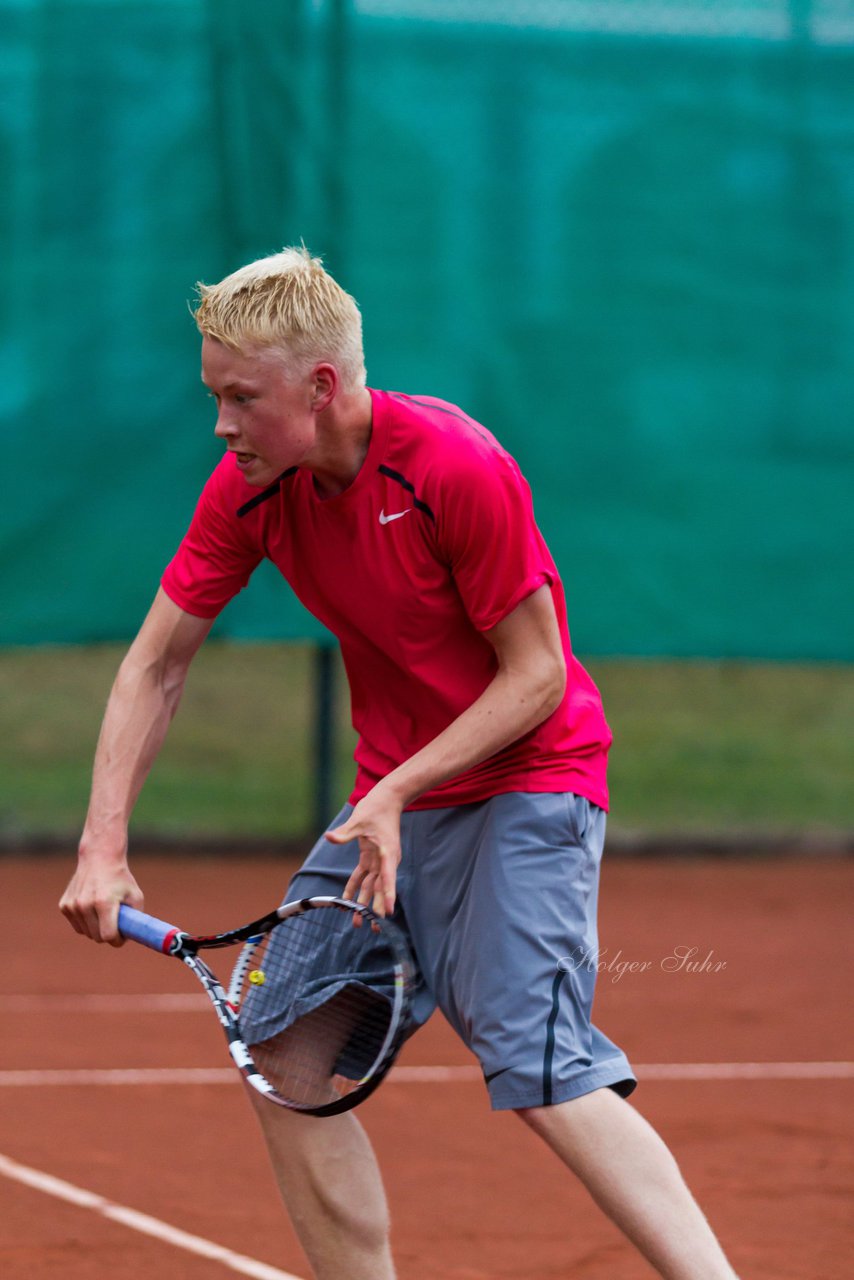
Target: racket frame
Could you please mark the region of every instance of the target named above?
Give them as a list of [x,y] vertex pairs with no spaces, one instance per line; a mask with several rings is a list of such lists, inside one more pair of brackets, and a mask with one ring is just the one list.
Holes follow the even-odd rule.
[[[231,1059],[248,1085],[272,1103],[305,1114],[328,1116],[348,1111],[368,1097],[385,1078],[405,1037],[409,996],[413,981],[413,964],[405,938],[393,922],[377,915],[366,906],[333,896],[315,896],[286,903],[266,915],[239,928],[214,935],[194,935],[123,904],[119,909],[119,931],[124,937],[179,960],[194,974],[211,1002],[225,1035]],[[387,1033],[370,1069],[347,1095],[324,1104],[305,1106],[281,1095],[258,1068],[243,1037],[236,1000],[252,956],[253,945],[283,922],[316,909],[335,909],[349,913],[356,927],[378,929],[389,946],[394,962],[394,987]],[[205,962],[198,956],[199,951],[222,948],[244,943],[226,990]]]

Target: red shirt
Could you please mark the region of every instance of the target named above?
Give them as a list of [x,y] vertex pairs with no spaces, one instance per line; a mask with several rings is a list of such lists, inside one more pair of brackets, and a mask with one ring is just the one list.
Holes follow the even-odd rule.
[[351,690],[353,724],[359,735],[353,803],[367,793],[376,782],[434,738],[478,697],[497,672],[495,652],[483,634],[544,583],[552,589],[568,670],[567,690],[560,706],[544,723],[487,760],[419,797],[410,808],[431,808],[478,801],[506,791],[574,791],[607,809],[606,761],[611,739],[596,685],[571,653],[563,589],[554,563],[534,519],[530,491],[516,463],[489,432],[456,407],[436,399],[373,391],[373,426],[367,456],[353,483],[336,497],[318,498],[311,473],[295,467],[266,491],[250,487],[227,454],[206,483],[189,529],[161,582],[177,606],[198,617],[214,617],[243,586],[264,556],[276,565],[304,605],[339,639]]

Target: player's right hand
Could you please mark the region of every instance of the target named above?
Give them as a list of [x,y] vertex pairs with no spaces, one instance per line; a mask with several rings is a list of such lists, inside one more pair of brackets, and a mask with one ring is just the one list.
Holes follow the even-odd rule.
[[126,863],[108,865],[87,860],[80,862],[59,903],[59,907],[76,932],[99,942],[118,947],[125,943],[118,931],[117,922],[119,905],[126,904],[142,910],[144,903],[144,896]]

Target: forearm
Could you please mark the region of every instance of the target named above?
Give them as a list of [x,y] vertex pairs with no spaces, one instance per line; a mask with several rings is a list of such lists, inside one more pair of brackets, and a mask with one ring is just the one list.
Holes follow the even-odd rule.
[[562,699],[566,682],[566,664],[552,598],[546,585],[524,600],[509,616],[486,634],[496,653],[496,674],[480,696],[437,736],[379,782],[356,806],[347,821],[326,836],[336,844],[359,838],[359,862],[344,892],[381,913],[394,909],[396,870],[400,857],[400,817],[402,810],[419,796],[484,761],[528,733],[555,711]]
[[212,623],[185,613],[161,590],[119,671],[108,701],[96,751],[90,804],[80,844],[77,868],[60,902],[60,908],[75,930],[94,939],[120,945],[116,921],[119,903],[142,907],[143,896],[127,865],[127,825],[140,791],[160,748],[179,703],[189,665]]
[[161,663],[146,660],[132,650],[122,665],[111,692],[100,734],[94,762],[91,797],[80,846],[80,859],[124,857],[128,823],[140,791],[165,738],[170,723],[180,701],[185,673],[168,673]]
[[396,797],[402,809],[427,791],[479,764],[535,728],[549,716],[560,703],[565,688],[565,668],[553,665],[538,671],[501,669],[477,700],[432,741],[387,776],[382,785],[389,795]]

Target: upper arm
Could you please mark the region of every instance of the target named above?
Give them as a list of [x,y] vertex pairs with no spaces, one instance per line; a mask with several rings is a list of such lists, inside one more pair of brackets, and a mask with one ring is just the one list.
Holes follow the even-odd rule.
[[488,634],[541,586],[554,583],[558,573],[535,521],[530,490],[515,461],[504,452],[467,441],[467,449],[454,455],[442,475],[442,489],[438,496],[438,543],[441,556],[448,565],[468,617],[477,630]]
[[266,505],[247,511],[241,504],[247,496],[231,458],[225,457],[211,475],[199,498],[189,527],[162,577],[162,583],[172,602],[193,615],[205,618],[215,618],[232,598],[246,586],[252,573],[264,555],[263,523],[265,519]]
[[558,694],[555,705],[563,694],[566,678],[566,664],[559,625],[550,586],[542,586],[530,594],[496,625],[483,633],[495,650],[499,669],[524,676],[555,689]]

